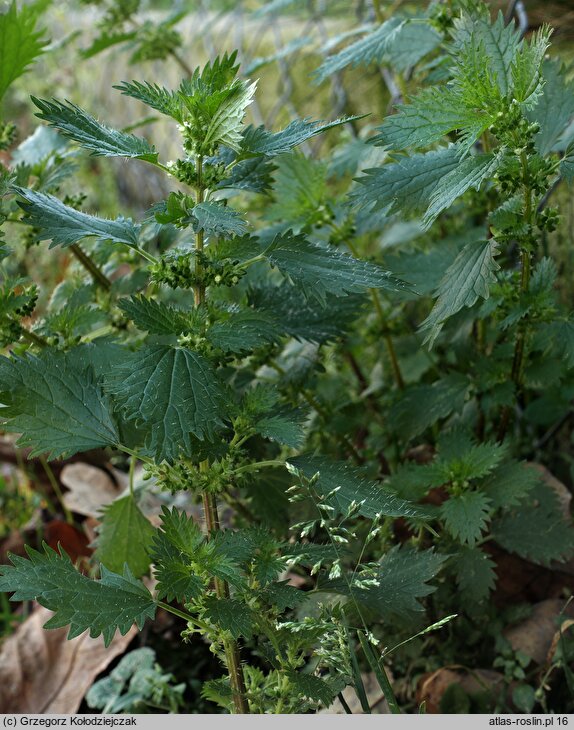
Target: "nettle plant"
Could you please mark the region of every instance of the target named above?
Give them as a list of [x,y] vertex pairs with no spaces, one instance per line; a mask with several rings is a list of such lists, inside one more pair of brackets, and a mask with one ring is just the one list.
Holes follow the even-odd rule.
[[[55,197],[62,179],[32,173],[33,188],[16,184],[25,173],[18,164],[4,175],[4,185],[18,200],[8,197],[8,221],[26,223],[34,240],[51,240],[50,248],[72,248],[85,273],[75,272],[52,293],[45,316],[29,327],[26,319],[34,311],[36,292],[20,281],[6,288],[4,315],[14,352],[0,361],[3,429],[21,434],[18,444],[53,459],[101,447],[143,462],[150,477],[173,494],[183,489],[203,502],[205,531],[181,509],[164,507],[159,530],[142,515],[133,490],[106,509],[98,538],[99,578],[80,574],[63,551],[29,549],[29,559],[17,557],[1,569],[0,586],[17,600],[37,600],[55,613],[47,628],[70,625],[70,638],[86,630],[110,642],[116,630],[126,633],[134,623],[141,627],[161,607],[187,621],[184,640],[203,635],[226,668],[227,677],[204,686],[205,695],[233,712],[298,712],[329,703],[358,673],[345,613],[337,606],[318,606],[311,616],[292,611],[308,597],[282,578],[289,565],[320,575],[329,592],[351,595],[353,590],[384,589],[379,566],[361,565],[350,576],[344,551],[351,536],[340,521],[359,515],[378,521],[387,516],[426,520],[428,513],[339,464],[310,455],[294,456],[304,437],[305,397],[264,377],[281,354],[287,337],[319,344],[338,337],[359,313],[363,301],[347,297],[374,288],[397,292],[407,285],[380,266],[358,259],[287,229],[252,232],[241,212],[230,205],[232,191],[266,192],[270,184],[274,157],[347,120],[323,124],[301,119],[276,133],[243,124],[256,85],[238,78],[234,53],[197,70],[175,92],[149,83],[123,83],[119,90],[175,120],[182,138],[183,157],[164,166],[155,148],[145,139],[106,127],[73,103],[34,99],[42,120],[95,155],[133,158],[158,167],[173,178],[176,189],[136,224],[130,218],[104,219],[79,210],[82,196]],[[294,476],[293,501],[309,503],[310,518],[296,527],[300,540],[279,537],[251,513],[245,499],[262,469],[287,466]],[[228,501],[248,525],[241,530],[222,529],[218,508],[219,501]],[[389,580],[396,582],[411,553],[402,550],[391,555]],[[416,597],[429,591],[424,582],[435,573],[427,569],[404,602],[418,609]],[[257,645],[257,663],[241,656],[239,640]],[[360,638],[369,661],[376,661],[365,639],[368,626],[362,621]],[[152,564],[156,584],[150,589],[142,580]],[[38,152],[53,161],[53,150],[44,144]]]
[[[574,533],[569,519],[561,512],[556,493],[541,481],[539,472],[511,457],[538,455],[536,444],[547,444],[564,424],[573,382],[574,325],[571,312],[560,304],[555,287],[558,270],[550,255],[549,233],[557,229],[558,209],[550,205],[560,182],[572,180],[572,145],[573,87],[560,63],[547,57],[550,29],[543,27],[525,41],[513,23],[506,25],[501,13],[493,22],[487,5],[462,2],[462,10],[441,17],[447,33],[440,55],[426,67],[425,87],[388,116],[371,142],[388,150],[384,164],[361,175],[350,195],[362,215],[382,216],[383,224],[415,216],[420,228],[414,250],[386,256],[387,265],[410,281],[417,293],[434,295],[437,299],[414,340],[407,324],[422,308],[409,292],[400,296],[403,316],[389,316],[389,331],[394,332],[405,364],[427,344],[427,363],[416,363],[409,383],[386,397],[392,429],[386,432],[387,448],[399,443],[404,450],[426,434],[431,445],[422,464],[406,461],[389,477],[388,486],[405,499],[432,501],[436,516],[434,545],[451,556],[447,566],[460,588],[454,599],[475,608],[488,597],[496,578],[489,546],[493,540],[509,551],[542,565],[572,556]],[[540,425],[549,429],[539,440],[535,434]]]

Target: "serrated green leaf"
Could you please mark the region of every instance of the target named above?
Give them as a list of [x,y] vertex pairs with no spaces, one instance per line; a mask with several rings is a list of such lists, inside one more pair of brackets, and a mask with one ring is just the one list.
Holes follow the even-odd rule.
[[70,102],[63,103],[56,100],[48,101],[31,96],[32,100],[41,112],[35,116],[45,121],[51,126],[59,130],[62,135],[76,142],[96,156],[135,158],[154,163],[158,160],[158,154],[154,147],[145,140],[132,134],[115,130],[102,124],[83,110]]
[[293,121],[280,132],[273,133],[268,131],[262,126],[256,128],[251,126],[246,129],[243,136],[242,149],[244,154],[264,155],[271,157],[286,153],[315,136],[335,127],[354,121],[361,117],[345,117],[330,122],[312,121],[308,118]]
[[9,432],[22,434],[17,443],[23,447],[32,447],[31,456],[46,454],[51,458],[59,458],[95,448],[119,444],[119,435],[109,405],[96,381],[93,368],[89,364],[79,368],[74,359],[74,351],[65,354],[47,353],[38,358],[28,355],[22,358],[0,358],[0,384],[1,400],[5,407],[0,409],[4,429]]
[[154,563],[154,573],[158,582],[156,588],[159,599],[174,600],[183,602],[199,597],[205,589],[204,582],[196,573],[191,563],[197,554],[204,538],[201,530],[194,520],[175,508],[169,509],[165,505],[162,509],[162,523],[159,530],[155,532],[151,552]]
[[354,258],[337,250],[333,247],[324,247],[311,242],[303,236],[289,232],[277,235],[262,254],[295,284],[301,287],[307,296],[312,296],[324,303],[327,293],[342,297],[348,293],[361,293],[370,288],[378,288],[394,291],[402,291],[409,288],[407,284],[396,277],[391,273],[372,263]]
[[182,310],[173,307],[156,300],[147,298],[142,295],[137,295],[129,299],[120,299],[118,305],[125,313],[127,317],[133,321],[139,329],[155,334],[180,334],[188,330],[191,325],[191,316]]
[[104,219],[81,212],[67,206],[54,196],[15,186],[14,191],[26,201],[20,204],[25,212],[26,222],[40,230],[38,234],[40,240],[51,240],[50,248],[59,245],[66,247],[81,240],[86,237],[93,237],[118,243],[123,243],[131,247],[137,247],[138,241],[139,226],[135,225],[130,219],[119,218],[115,220]]
[[192,215],[195,222],[193,225],[195,231],[203,231],[209,236],[224,236],[231,237],[237,235],[242,235],[247,229],[247,225],[238,212],[217,201],[211,201],[197,204],[193,209]]
[[454,538],[472,547],[477,543],[487,526],[492,506],[488,497],[480,491],[468,491],[461,494],[452,496],[441,505],[441,514],[446,528]]
[[373,30],[369,32],[363,37],[347,46],[340,51],[326,58],[314,73],[318,82],[322,82],[330,76],[348,67],[366,66],[375,61],[380,63],[386,53],[388,48],[404,26],[405,20],[395,17],[386,21]]
[[79,55],[84,59],[88,59],[93,57],[113,46],[132,40],[136,37],[137,31],[132,31],[130,32],[121,33],[115,32],[109,33],[104,33],[99,36],[91,43],[89,47],[81,50]]
[[270,583],[261,593],[263,600],[277,607],[280,612],[282,612],[289,608],[295,608],[305,601],[307,597],[304,591],[300,590],[289,584],[287,580],[282,582]]
[[353,501],[359,505],[359,514],[372,519],[379,515],[394,517],[410,517],[425,519],[428,515],[424,508],[399,498],[383,485],[369,477],[364,469],[351,466],[344,462],[331,461],[323,457],[305,455],[289,458],[288,463],[292,465],[308,479],[319,473],[319,478],[313,487],[314,491],[344,515]]
[[528,120],[540,123],[540,129],[534,138],[538,152],[544,156],[550,153],[561,137],[574,114],[574,83],[566,79],[566,72],[560,61],[555,59],[545,61],[542,65],[542,71],[544,82],[539,100],[532,110],[527,111]]
[[97,530],[98,536],[95,542],[96,549],[95,558],[108,569],[116,573],[121,573],[126,563],[135,577],[139,577],[147,573],[151,562],[150,551],[155,532],[154,528],[138,507],[133,495],[127,495],[116,500],[106,507],[101,518],[101,523]]
[[453,91],[440,88],[428,88],[416,95],[409,104],[398,105],[396,113],[388,117],[378,129],[379,135],[373,140],[378,144],[393,150],[401,150],[426,147],[441,140],[444,136],[456,130],[465,132],[461,138],[465,150],[470,148],[473,143],[494,120],[494,114],[488,114],[476,109],[468,109],[462,104]]
[[270,189],[272,181],[272,174],[275,168],[272,162],[263,157],[256,157],[240,161],[233,166],[229,175],[217,184],[217,189],[231,189],[244,190],[258,193],[265,192]]
[[454,48],[455,53],[466,47],[474,49],[483,48],[488,61],[489,69],[491,75],[498,86],[502,95],[507,95],[511,88],[512,84],[511,72],[514,59],[521,45],[520,33],[513,23],[506,23],[502,13],[498,13],[495,21],[491,23],[490,14],[480,7],[478,12],[463,15],[461,19],[455,20]]
[[218,598],[214,596],[210,596],[205,600],[206,616],[210,621],[218,626],[220,630],[228,632],[236,639],[242,636],[248,638],[252,635],[254,628],[254,619],[249,608],[242,601],[226,598]]
[[248,352],[269,344],[278,343],[282,334],[282,329],[274,318],[260,312],[244,311],[236,314],[232,314],[228,320],[217,322],[207,330],[206,337],[214,346],[227,352],[240,353]]
[[528,493],[528,502],[509,511],[492,522],[491,531],[493,538],[506,550],[537,564],[548,565],[552,561],[562,562],[571,557],[574,552],[574,528],[570,517],[565,517],[555,493],[551,487],[539,481]]
[[532,108],[537,104],[539,96],[542,90],[542,63],[549,45],[551,30],[546,26],[542,26],[533,35],[528,44],[524,44],[514,58],[511,70],[512,84],[514,98],[526,106]]
[[338,692],[338,688],[333,688],[325,679],[309,674],[289,670],[286,674],[297,696],[304,697],[316,703],[322,703],[326,708],[330,705]]
[[471,243],[464,247],[447,271],[436,292],[438,299],[429,315],[420,326],[421,331],[429,330],[424,341],[431,346],[440,332],[445,321],[465,307],[472,307],[480,297],[488,299],[490,285],[496,281],[495,272],[500,268],[495,259],[499,252],[498,245],[494,238],[489,240]]
[[143,425],[148,432],[148,446],[158,460],[174,460],[182,451],[190,452],[192,448],[191,434],[201,440],[205,438],[213,441],[216,431],[223,426],[228,412],[228,400],[224,389],[211,365],[203,356],[189,350],[164,346],[147,346],[134,353],[114,369],[108,381],[109,390],[117,399],[128,420],[135,420]]
[[[411,620],[423,611],[423,607],[418,599],[422,598],[434,592],[437,588],[428,584],[439,572],[448,556],[436,554],[433,549],[417,551],[410,547],[395,546],[384,555],[376,572],[377,586],[366,588],[352,588],[351,594],[355,599],[386,619]],[[336,582],[337,592],[348,594],[347,582]]]
[[496,574],[494,570],[496,564],[488,555],[478,548],[465,547],[460,548],[455,555],[454,562],[457,585],[464,599],[471,604],[480,603],[488,597],[496,582]]
[[440,179],[434,190],[430,199],[430,204],[424,215],[423,226],[427,229],[440,213],[450,207],[455,200],[471,188],[478,190],[484,180],[492,176],[500,165],[500,155],[494,154],[481,154],[471,156],[462,161],[450,172]]
[[131,81],[133,82],[123,82],[112,87],[122,92],[121,93],[144,103],[151,108],[174,119],[179,122],[183,121],[182,116],[182,102],[177,92],[172,91],[158,85],[146,82]]
[[295,227],[299,221],[303,224],[312,222],[322,204],[326,189],[326,179],[327,169],[325,165],[299,154],[293,153],[286,155],[282,155],[276,160],[277,168],[274,174],[273,196],[274,202],[265,213],[266,219],[274,221],[287,221]]
[[370,206],[375,210],[390,206],[389,212],[400,212],[404,213],[423,212],[428,206],[436,187],[443,178],[457,168],[460,163],[461,151],[456,145],[406,157],[400,157],[378,168],[364,170],[365,174],[356,180],[361,185],[352,192],[351,199],[361,207]]
[[13,81],[25,73],[33,60],[43,53],[48,41],[43,38],[44,31],[36,29],[37,14],[32,7],[24,5],[18,9],[17,4],[14,0],[0,16],[0,100],[4,95],[6,91]]
[[491,501],[494,510],[502,508],[515,506],[524,500],[540,481],[540,474],[536,469],[522,462],[511,461],[501,465],[481,483],[481,489]]
[[408,389],[397,403],[391,409],[389,417],[401,439],[407,442],[421,434],[430,426],[454,412],[462,409],[469,384],[468,379],[460,374],[452,374],[441,379],[430,385],[425,384],[417,385]]
[[325,296],[325,307],[320,306],[301,298],[299,290],[285,282],[278,286],[263,286],[251,289],[249,293],[250,301],[256,309],[267,312],[279,323],[283,332],[300,340],[323,343],[340,337],[351,328],[353,322],[359,317],[366,302],[366,297],[359,295],[350,295],[346,297],[337,297],[331,294]]
[[415,65],[426,55],[436,48],[441,43],[441,35],[428,24],[418,21],[411,21],[393,17],[360,39],[352,43],[337,53],[327,57],[315,73],[319,82],[348,67],[366,66],[373,62],[380,63],[387,60],[398,72],[403,72],[408,68]]
[[58,628],[69,625],[68,639],[74,638],[88,629],[92,638],[102,635],[107,647],[110,643],[117,629],[124,636],[135,622],[141,630],[147,618],[153,619],[156,611],[156,604],[147,588],[131,574],[127,566],[122,576],[102,568],[100,581],[92,580],[81,574],[74,568],[70,559],[63,551],[59,553],[45,545],[44,554],[27,547],[29,559],[17,556],[11,556],[13,565],[0,567],[0,591],[13,592],[12,600],[35,600],[56,614],[45,624],[45,628]]

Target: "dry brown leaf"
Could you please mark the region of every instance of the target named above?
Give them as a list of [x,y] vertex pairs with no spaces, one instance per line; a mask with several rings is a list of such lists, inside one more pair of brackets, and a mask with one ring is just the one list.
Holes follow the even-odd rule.
[[44,631],[43,626],[53,613],[42,607],[38,607],[27,620],[20,625],[14,634],[4,641],[0,649],[0,712],[21,714],[28,713],[42,714],[49,713],[74,714],[78,709],[85,694],[99,673],[103,671],[116,656],[123,653],[138,631],[135,626],[123,637],[117,633],[109,647],[104,646],[103,638],[92,639],[87,632],[71,640],[66,640],[67,628]]
[[521,651],[538,664],[542,664],[547,657],[557,630],[557,620],[563,610],[568,617],[574,616],[574,606],[568,606],[565,610],[565,601],[560,599],[548,599],[533,606],[532,614],[522,622],[505,630],[504,635],[515,651]]
[[113,479],[103,470],[88,464],[78,462],[68,465],[62,470],[60,478],[62,483],[70,490],[64,494],[64,503],[70,511],[90,517],[95,517],[99,515],[103,507],[109,504],[121,494],[123,489],[117,486]]
[[455,665],[441,668],[423,678],[418,688],[417,695],[417,704],[425,703],[426,712],[432,714],[441,713],[440,702],[446,691],[452,684],[458,684],[469,695],[477,694],[487,691],[498,691],[503,687],[504,677],[499,673],[492,670],[478,669],[472,670],[461,666]]
[[574,626],[574,620],[570,619],[564,621],[554,635],[548,654],[546,658],[546,662],[548,665],[551,664],[561,639],[565,633],[567,631]]

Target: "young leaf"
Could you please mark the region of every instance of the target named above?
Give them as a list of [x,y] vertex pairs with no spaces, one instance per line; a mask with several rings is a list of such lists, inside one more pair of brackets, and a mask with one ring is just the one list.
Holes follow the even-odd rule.
[[35,116],[45,121],[51,126],[59,130],[62,135],[76,142],[86,149],[90,150],[94,156],[120,157],[141,159],[153,163],[157,162],[158,154],[153,146],[144,139],[128,133],[118,131],[104,125],[75,105],[69,102],[62,103],[56,100],[48,101],[31,96],[32,100],[41,112]]
[[264,155],[270,157],[276,156],[287,152],[317,135],[336,127],[354,121],[361,117],[345,117],[330,122],[312,121],[307,118],[293,121],[282,131],[275,133],[267,131],[263,126],[256,128],[250,126],[244,132],[242,145],[242,153],[249,155]]
[[4,429],[9,432],[22,434],[17,442],[21,447],[32,446],[31,457],[46,453],[50,459],[59,458],[95,448],[119,444],[119,435],[108,404],[98,384],[91,366],[78,367],[74,360],[74,352],[63,354],[48,353],[39,358],[28,355],[22,358],[0,358],[0,384],[1,400],[4,406],[0,411]]
[[180,97],[178,93],[148,82],[144,82],[132,81],[113,86],[123,94],[142,102],[151,108],[174,119],[180,123],[183,121],[182,112],[183,105]]
[[307,296],[312,296],[324,303],[327,292],[341,297],[349,293],[361,293],[370,288],[380,288],[392,291],[402,291],[409,288],[407,284],[396,277],[391,273],[372,263],[354,258],[331,247],[324,247],[309,241],[303,236],[288,232],[276,236],[271,244],[265,250],[263,255],[295,284],[301,287]]
[[44,30],[36,30],[37,14],[32,6],[23,5],[19,9],[15,0],[13,0],[7,10],[0,15],[0,100],[12,82],[26,72],[29,66],[39,55],[43,53],[48,41],[42,38]]
[[493,239],[485,241],[470,243],[462,250],[447,271],[436,292],[438,299],[430,314],[420,326],[421,331],[430,330],[425,339],[431,346],[440,332],[445,321],[463,308],[473,306],[480,296],[486,300],[489,296],[489,286],[496,281],[495,272],[500,268],[494,259],[499,252],[497,242]]
[[117,305],[125,312],[126,316],[134,322],[139,329],[154,334],[180,334],[191,329],[191,316],[182,310],[173,307],[156,300],[147,298],[142,295],[137,295],[127,299],[121,299]]
[[451,497],[441,505],[441,515],[444,520],[446,528],[454,538],[471,547],[475,545],[486,528],[491,510],[491,503],[487,496],[479,491],[469,491]]
[[0,591],[13,592],[12,600],[35,600],[56,614],[44,625],[48,630],[70,625],[68,639],[74,638],[89,629],[90,636],[94,638],[102,634],[107,647],[110,643],[117,629],[124,636],[135,622],[141,630],[147,618],[153,619],[156,611],[156,604],[144,584],[135,579],[126,566],[123,575],[114,574],[102,566],[100,581],[92,580],[78,572],[67,555],[44,546],[44,554],[27,547],[29,559],[18,556],[11,556],[12,565],[0,566]]
[[204,582],[195,572],[191,563],[204,539],[201,530],[192,518],[174,508],[170,510],[164,506],[162,510],[162,523],[159,531],[155,532],[151,553],[155,566],[154,573],[158,581],[157,588],[158,598],[183,602],[199,597],[205,589]]
[[183,451],[190,452],[193,444],[191,434],[201,440],[205,438],[212,440],[217,430],[224,425],[228,409],[228,401],[224,389],[211,365],[203,356],[189,350],[164,346],[147,346],[132,355],[114,369],[108,381],[109,389],[118,400],[127,418],[142,422],[148,432],[148,446],[158,461],[175,459]]
[[412,517],[425,519],[428,515],[424,508],[399,498],[378,482],[368,477],[363,469],[351,466],[343,462],[334,462],[324,458],[306,455],[291,458],[287,461],[309,479],[319,472],[319,478],[313,488],[318,495],[323,497],[342,514],[346,514],[353,501],[359,505],[359,514],[372,519],[379,515],[393,517]]
[[194,231],[205,231],[206,235],[211,236],[224,236],[231,237],[235,235],[242,235],[247,229],[247,225],[238,212],[218,201],[210,201],[196,205],[193,209],[192,215],[195,220],[194,227]]
[[95,558],[108,569],[119,574],[126,563],[136,578],[146,574],[150,565],[150,550],[155,533],[155,529],[138,507],[132,495],[127,495],[116,500],[106,507],[101,518],[101,525],[97,528],[98,536],[95,542],[96,548]]
[[455,21],[454,54],[465,48],[475,49],[482,48],[488,60],[490,75],[498,86],[501,94],[506,96],[510,90],[512,83],[511,75],[513,62],[521,45],[520,33],[514,23],[506,23],[502,12],[498,12],[495,22],[491,22],[490,14],[485,6],[477,6],[477,12],[470,14],[465,14],[459,19]]
[[483,602],[488,597],[496,582],[495,563],[482,550],[465,546],[460,548],[456,554],[454,560],[456,579],[458,587],[466,601],[471,604]]
[[51,240],[50,248],[57,245],[68,246],[81,240],[86,237],[94,237],[119,243],[123,243],[131,247],[137,247],[138,241],[139,226],[135,225],[130,219],[119,218],[115,220],[104,219],[81,212],[67,206],[54,196],[15,186],[14,191],[23,198],[25,202],[19,203],[25,212],[27,222],[40,230],[38,235],[41,240]]

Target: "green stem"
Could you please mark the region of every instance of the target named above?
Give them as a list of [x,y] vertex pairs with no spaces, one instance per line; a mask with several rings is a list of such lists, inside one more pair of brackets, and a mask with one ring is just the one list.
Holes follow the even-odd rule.
[[[527,332],[528,317],[527,315],[519,326],[515,342],[511,372],[511,379],[515,387],[515,394],[518,399],[522,385],[522,373]],[[528,159],[526,153],[522,152],[521,156],[525,201],[525,209],[524,218],[529,233],[532,229],[533,215],[532,192],[528,178]],[[529,290],[531,269],[529,243],[521,251],[521,269],[520,292],[523,297]],[[511,413],[511,406],[506,406],[503,410],[499,425],[497,437],[499,442],[504,441],[510,421]]]
[[[246,690],[238,643],[230,639],[223,639],[223,645],[233,698],[233,703],[236,714],[246,714],[250,712],[246,697]],[[208,540],[212,534],[220,529],[220,523],[215,494],[204,490],[202,497]],[[203,156],[199,154],[196,158],[197,184],[196,189],[196,204],[203,203],[205,196],[205,188],[203,182]],[[194,298],[195,308],[204,305],[206,298],[206,288],[202,283],[198,283],[194,288]],[[229,598],[229,586],[227,582],[219,578],[215,578],[215,589],[217,597],[221,599]],[[195,252],[202,252],[204,248],[204,233],[202,229],[195,234]],[[195,272],[198,282],[201,282],[202,269],[201,256],[195,256]],[[200,470],[205,471],[210,467],[207,460],[200,464]]]
[[234,472],[234,474],[238,474],[247,472],[252,471],[258,471],[259,469],[278,466],[285,466],[285,460],[268,460],[266,461],[256,462],[250,463],[238,468]]
[[48,342],[44,338],[25,328],[21,326],[20,336],[31,344],[33,344],[41,348],[44,348],[48,346]]
[[87,253],[82,250],[78,244],[75,243],[70,245],[70,249],[74,255],[78,260],[91,275],[96,283],[103,288],[108,291],[112,288],[112,283]]

